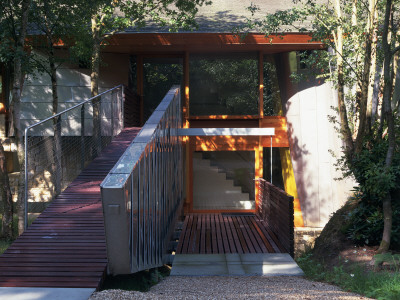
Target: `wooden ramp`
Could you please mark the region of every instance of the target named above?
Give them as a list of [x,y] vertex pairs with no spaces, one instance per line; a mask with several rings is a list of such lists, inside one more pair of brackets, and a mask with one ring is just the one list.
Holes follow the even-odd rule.
[[177,248],[176,254],[216,254],[237,253],[241,254],[252,253],[285,253],[285,250],[265,223],[252,214],[226,214],[222,213],[206,214],[197,214],[193,213],[186,216]]
[[101,198],[99,185],[137,134],[141,128],[125,128],[112,142],[47,208],[32,224],[7,250],[0,258],[0,287],[64,287],[87,288],[98,288],[105,275],[107,262],[105,238]]

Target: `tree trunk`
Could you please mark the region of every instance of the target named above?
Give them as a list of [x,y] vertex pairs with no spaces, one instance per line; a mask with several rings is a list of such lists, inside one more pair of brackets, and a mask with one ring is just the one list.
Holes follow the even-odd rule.
[[[93,14],[91,21],[92,37],[93,47],[92,51],[91,70],[91,96],[94,97],[98,95],[98,85],[100,69],[100,46],[101,42],[99,29],[100,25],[97,20],[98,16]],[[100,104],[100,99],[96,99],[93,103],[93,137],[95,145],[95,157],[101,152],[101,143]]]
[[370,61],[371,66],[369,76],[367,99],[366,123],[368,131],[367,133],[370,134],[372,127],[372,121],[373,99],[375,79],[377,67],[377,51],[378,29],[378,10],[376,6],[377,5],[376,0],[370,0],[370,9],[371,17],[373,14],[372,33],[371,56],[371,63]]
[[[52,170],[52,178],[54,189],[54,193],[53,197],[59,195],[61,192],[62,168],[61,161],[61,119],[58,117],[53,119],[54,141],[53,145]],[[49,64],[50,74],[52,89],[52,97],[53,101],[52,106],[52,112],[53,116],[57,114],[58,110],[57,70],[56,66],[55,57],[55,52],[53,40],[53,36],[51,32],[49,24],[47,22],[47,18],[45,18],[46,33],[49,50]],[[48,13],[49,9],[46,4],[46,10]]]
[[[357,85],[361,87],[359,117],[359,125],[355,145],[355,152],[358,153],[362,150],[364,137],[371,133],[371,123],[372,101],[372,94],[373,90],[369,87],[374,81],[376,57],[376,43],[374,46],[374,38],[376,23],[376,0],[369,0],[369,12],[367,26],[365,35],[364,52],[365,53],[364,58],[363,70],[361,80]],[[371,98],[369,99],[369,94]],[[370,110],[369,108],[370,103]]]
[[383,207],[384,223],[384,227],[383,231],[382,238],[379,248],[376,253],[382,253],[387,252],[390,246],[391,235],[392,225],[392,215],[391,196],[388,192],[386,196],[383,200]]
[[[53,119],[54,140],[53,149],[53,158],[54,160],[52,169],[53,177],[54,192],[55,196],[59,195],[61,192],[62,168],[61,161],[61,121],[60,117],[58,117]],[[58,98],[56,68],[55,63],[54,50],[52,44],[50,46],[49,65],[50,65],[52,89],[53,103],[53,115],[56,115],[58,111]]]
[[[338,93],[338,104],[340,120],[341,131],[342,139],[345,145],[346,156],[351,156],[353,152],[354,146],[351,131],[349,127],[347,115],[347,109],[345,103],[344,83],[343,62],[343,56],[342,58],[343,50],[343,29],[339,26],[334,34],[336,42],[336,51],[337,67],[338,81],[337,85]],[[341,18],[340,0],[335,0],[335,10],[337,18]]]
[[0,141],[0,193],[3,204],[3,209],[2,232],[2,236],[7,240],[13,239],[13,201],[10,187],[8,174],[7,169],[7,164],[3,146]]
[[[390,172],[392,164],[395,147],[395,133],[394,120],[390,100],[392,84],[391,70],[390,68],[392,55],[390,45],[388,41],[389,27],[389,23],[392,11],[392,0],[387,0],[386,5],[384,27],[383,25],[382,44],[384,52],[384,81],[383,104],[384,114],[387,122],[388,130],[388,138],[389,144],[385,162],[386,172]],[[384,227],[381,242],[377,253],[387,252],[390,246],[392,223],[392,213],[390,192],[388,191],[383,201],[383,205]]]
[[21,9],[22,13],[21,18],[21,25],[20,30],[18,33],[18,38],[16,42],[16,54],[14,60],[14,75],[13,79],[12,102],[10,108],[13,119],[13,123],[15,139],[15,142],[17,146],[18,156],[20,167],[20,177],[18,183],[18,198],[17,202],[18,216],[18,231],[20,235],[25,230],[25,209],[24,186],[24,155],[23,136],[20,121],[20,106],[21,94],[24,78],[24,73],[22,70],[22,60],[21,55],[24,51],[25,40],[28,21],[28,15],[30,3],[30,0],[23,0]]

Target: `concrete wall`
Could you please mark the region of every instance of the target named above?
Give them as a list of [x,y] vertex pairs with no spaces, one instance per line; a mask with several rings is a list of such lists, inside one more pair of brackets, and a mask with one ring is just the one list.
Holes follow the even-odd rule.
[[332,107],[337,107],[337,95],[331,84],[315,80],[292,83],[289,76],[297,67],[296,53],[283,53],[278,59],[278,73],[284,110],[288,123],[289,141],[294,172],[300,203],[305,225],[309,227],[322,227],[328,222],[330,215],[345,203],[354,184],[350,181],[338,181],[334,180],[342,175],[334,166],[336,160],[329,151],[333,151],[336,155],[340,156],[342,143],[332,123],[329,122],[329,117],[336,114]]
[[[52,97],[50,76],[44,74],[31,74],[26,79],[22,93],[21,106],[21,123],[23,128],[33,124],[47,117],[51,116],[52,110]],[[69,65],[63,65],[57,70],[59,100],[58,111],[61,111],[85,100],[90,98],[90,70],[86,69],[81,69],[77,66]],[[101,92],[120,84],[128,84],[129,66],[129,55],[123,54],[118,54],[106,53],[102,55],[103,59],[103,65],[101,66],[99,87]],[[36,55],[41,55],[37,52]]]

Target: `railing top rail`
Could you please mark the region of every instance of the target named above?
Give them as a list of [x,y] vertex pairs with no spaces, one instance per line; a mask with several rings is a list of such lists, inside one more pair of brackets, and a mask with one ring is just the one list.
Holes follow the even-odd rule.
[[[180,86],[173,86],[166,95],[151,116],[147,121],[133,141],[101,184],[101,188],[121,188],[129,177],[131,173],[141,158],[146,148],[153,138],[159,123],[171,103],[177,95]],[[175,136],[179,136],[176,132]]]
[[96,96],[92,97],[77,104],[54,115],[40,121],[36,123],[25,128],[25,135],[27,134],[28,130],[39,125],[57,117],[67,112],[85,104],[99,97],[123,86],[123,84],[121,84],[101,93]]

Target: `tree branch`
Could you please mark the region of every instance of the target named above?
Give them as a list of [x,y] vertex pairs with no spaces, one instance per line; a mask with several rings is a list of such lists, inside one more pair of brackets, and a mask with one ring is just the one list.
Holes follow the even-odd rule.
[[391,51],[391,55],[397,54],[395,53],[400,50],[400,45],[396,47]]

